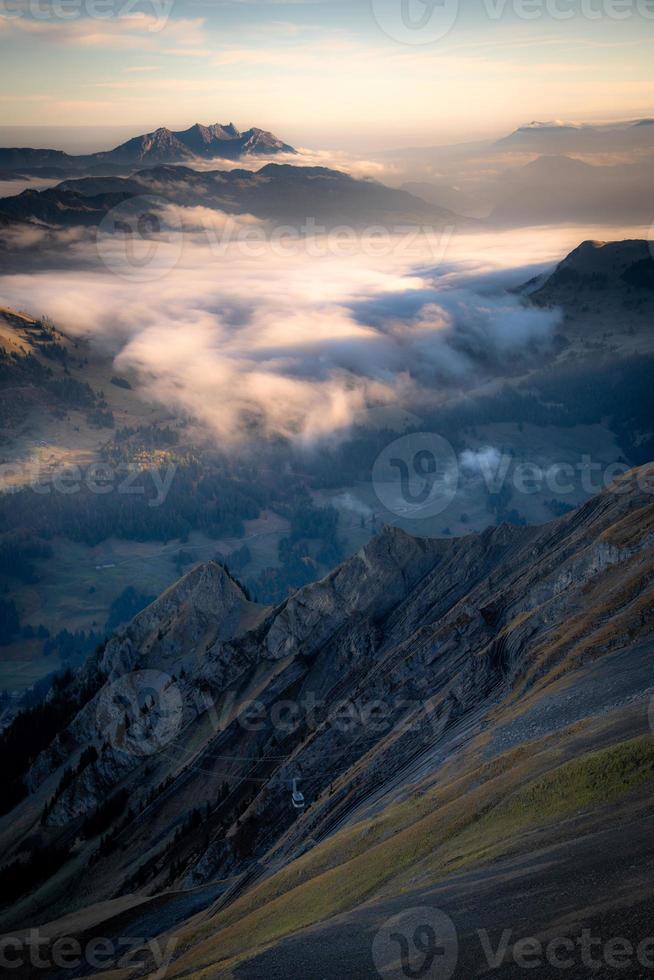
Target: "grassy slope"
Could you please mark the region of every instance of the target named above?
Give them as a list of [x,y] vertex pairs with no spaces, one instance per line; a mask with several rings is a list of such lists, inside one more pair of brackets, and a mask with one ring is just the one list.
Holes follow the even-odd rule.
[[[194,944],[176,963],[172,976],[214,977],[218,962],[226,969],[278,939],[354,907],[384,888],[400,891],[418,866],[433,880],[511,850],[520,833],[563,816],[609,802],[654,777],[654,742],[649,735],[582,754],[578,759],[562,762],[558,737],[510,753],[496,762],[474,769],[449,784],[388,811],[379,820],[345,830],[260,885],[210,922],[182,937],[182,945]],[[570,732],[573,742],[583,740],[583,732]]]

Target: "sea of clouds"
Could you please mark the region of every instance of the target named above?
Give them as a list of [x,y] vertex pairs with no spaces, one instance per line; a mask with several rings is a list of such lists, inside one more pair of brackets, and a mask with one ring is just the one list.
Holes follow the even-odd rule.
[[252,431],[268,436],[279,435],[305,442],[342,436],[374,406],[398,404],[408,408],[452,388],[466,390],[511,366],[511,360],[547,347],[560,320],[559,311],[530,308],[518,294],[508,291],[559,258],[560,237],[509,233],[503,236],[442,231],[367,233],[304,236],[276,229],[247,215],[234,218],[208,209],[173,207],[137,241],[96,229],[75,229],[58,232],[34,228],[15,234],[13,270],[0,275],[0,304],[51,317],[62,330],[87,337],[113,354],[117,371],[128,375],[146,396],[198,420],[224,443],[242,439]]

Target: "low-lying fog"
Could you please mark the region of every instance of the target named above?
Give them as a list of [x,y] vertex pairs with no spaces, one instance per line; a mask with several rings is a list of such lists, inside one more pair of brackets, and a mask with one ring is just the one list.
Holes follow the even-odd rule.
[[[0,304],[48,316],[66,331],[90,336],[116,353],[116,370],[128,374],[149,396],[199,419],[223,440],[239,439],[253,423],[267,434],[284,434],[304,441],[341,434],[375,405],[415,405],[453,388],[471,388],[491,365],[497,374],[527,346],[546,345],[561,318],[559,312],[526,308],[520,297],[507,291],[550,267],[588,236],[587,229],[568,227],[485,233],[445,231],[376,231],[361,235],[347,230],[301,237],[291,229],[274,228],[251,217],[232,218],[203,208],[167,209],[165,224],[158,229],[146,221],[136,235],[77,229],[56,234],[32,230],[12,243],[28,259],[38,245],[42,263],[38,269],[0,276]],[[593,229],[593,237],[643,237],[644,229]]]

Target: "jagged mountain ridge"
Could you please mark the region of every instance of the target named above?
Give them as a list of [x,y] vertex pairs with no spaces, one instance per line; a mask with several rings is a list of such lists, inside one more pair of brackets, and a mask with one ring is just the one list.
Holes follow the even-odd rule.
[[254,127],[241,133],[232,123],[206,126],[197,123],[186,130],[175,132],[163,126],[149,133],[137,136],[110,150],[90,154],[76,155],[53,149],[0,147],[0,170],[39,170],[53,167],[70,172],[111,165],[143,166],[190,161],[197,158],[210,159],[215,157],[234,160],[251,155],[274,155],[280,153],[296,154],[296,150],[270,132]]
[[[631,474],[575,512],[543,528],[500,526],[459,540],[421,540],[390,528],[319,583],[308,585],[272,612],[249,604],[239,587],[218,565],[199,566],[116,635],[71,686],[71,692],[94,692],[52,743],[33,763],[26,778],[29,795],[0,825],[4,859],[20,854],[27,838],[52,847],[77,838],[83,821],[118,790],[126,791],[132,814],[115,819],[122,846],[98,852],[100,837],[85,838],[52,885],[4,911],[5,924],[21,924],[29,907],[30,924],[75,911],[75,902],[105,902],[120,896],[202,887],[213,897],[225,888],[218,883],[255,867],[255,876],[275,871],[359,817],[382,811],[393,797],[410,797],[415,779],[434,779],[458,740],[466,741],[483,729],[496,730],[499,707],[534,697],[559,677],[650,634],[653,591],[654,505],[643,480],[653,478],[652,468]],[[107,688],[127,673],[163,669],[179,693],[183,715],[176,738],[158,754],[144,757],[107,742],[98,711]],[[385,705],[384,724],[345,730],[336,721],[346,702],[359,719],[372,703]],[[290,780],[298,774],[311,807],[298,821],[289,803]],[[58,792],[64,768],[74,766],[92,745],[99,757]],[[291,702],[302,707],[291,728],[273,724],[276,706]],[[263,726],[245,726],[238,713],[252,700],[260,701]],[[205,816],[180,837],[176,832],[198,807]],[[146,716],[145,733],[159,724],[156,710]]]
[[184,162],[198,157],[208,159],[217,157],[225,159],[238,159],[250,155],[270,155],[280,153],[296,154],[296,150],[273,134],[257,128],[252,128],[242,133],[231,123],[206,126],[196,123],[185,131],[172,131],[164,127],[151,133],[136,137],[108,152],[92,155],[97,162],[126,163],[139,165]]

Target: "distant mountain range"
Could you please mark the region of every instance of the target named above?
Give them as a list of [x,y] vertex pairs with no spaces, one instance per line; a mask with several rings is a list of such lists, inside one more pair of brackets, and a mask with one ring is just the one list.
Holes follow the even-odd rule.
[[607,165],[587,162],[576,157],[553,153],[543,154],[522,167],[508,169],[498,175],[490,191],[494,200],[491,221],[506,226],[553,224],[559,222],[580,221],[592,226],[604,223],[626,223],[641,224],[645,215],[654,214],[654,191],[651,178],[652,152],[640,158],[634,154],[634,162],[624,162]]
[[238,169],[230,171],[199,171],[183,166],[158,166],[142,170],[127,178],[114,176],[73,179],[42,191],[27,190],[17,196],[0,199],[0,217],[18,222],[36,221],[56,226],[97,225],[112,208],[132,198],[148,195],[182,206],[202,206],[230,213],[248,213],[263,219],[292,221],[300,225],[311,219],[326,226],[385,223],[389,225],[401,222],[414,224],[468,221],[401,190],[392,189],[374,181],[356,179],[344,173],[326,168],[270,164],[254,172]]
[[163,127],[149,133],[135,137],[111,150],[85,155],[70,155],[60,150],[25,148],[0,148],[0,170],[26,170],[31,172],[54,168],[58,174],[66,174],[72,171],[106,170],[107,165],[122,168],[126,166],[145,166],[216,158],[237,160],[250,155],[261,156],[282,153],[295,154],[296,150],[273,134],[258,128],[251,128],[242,133],[231,123],[206,126],[196,123],[188,129],[175,132]]
[[602,125],[559,121],[531,122],[496,140],[392,149],[372,156],[402,176],[402,188],[458,213],[508,227],[577,222],[584,225],[649,225],[653,213],[654,199],[651,176],[654,159],[654,122],[650,117]]
[[494,144],[495,148],[559,153],[577,151],[594,151],[620,149],[626,150],[636,146],[642,146],[644,141],[650,142],[654,147],[654,129],[651,118],[603,125],[580,124],[555,120],[547,122],[535,121],[520,127]]
[[[488,219],[495,225],[514,227],[575,221],[588,225],[609,224],[639,224],[654,206],[651,171],[654,154],[654,119],[646,118],[603,125],[558,121],[532,121],[498,140],[447,146],[396,149],[377,155],[407,177],[398,187],[415,198],[410,210],[415,214],[415,199],[422,199],[421,216],[431,218],[425,204],[474,219]],[[131,139],[107,151],[75,156],[56,149],[0,148],[0,178],[24,187],[31,177],[62,181],[82,177],[133,177],[142,185],[146,178],[134,172],[176,164],[199,171],[210,160],[253,160],[279,157],[302,159],[295,148],[271,133],[254,127],[241,133],[232,122],[205,126],[198,123],[179,132],[163,127]],[[381,210],[404,214],[409,202],[391,204],[388,191]],[[373,192],[367,190],[366,220],[374,221]],[[229,201],[211,205],[233,211],[241,210],[240,189],[233,207]],[[63,220],[71,218],[71,200],[64,201]],[[337,210],[344,201],[340,185],[334,203]],[[87,200],[81,218],[92,223]],[[285,218],[288,195],[277,212]],[[295,194],[304,182],[295,175]],[[47,198],[41,198],[37,208],[47,208]],[[354,220],[360,220],[358,200]],[[260,202],[265,212],[269,202]],[[313,205],[304,215],[313,214]],[[327,190],[323,181],[319,191]]]

